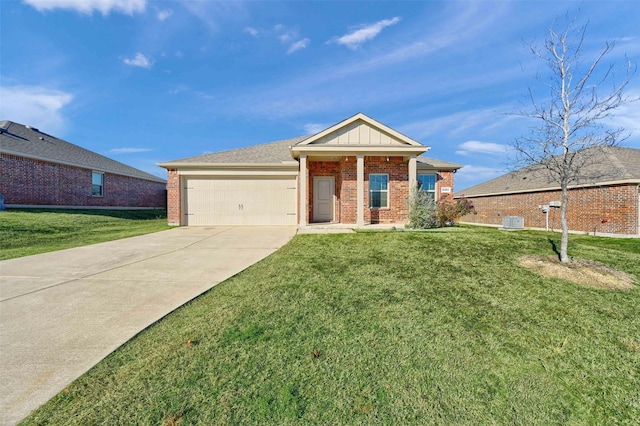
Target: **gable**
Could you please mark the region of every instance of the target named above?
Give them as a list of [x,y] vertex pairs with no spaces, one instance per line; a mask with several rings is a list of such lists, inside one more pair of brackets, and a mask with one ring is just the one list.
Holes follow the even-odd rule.
[[407,143],[363,121],[359,120],[344,127],[338,129],[312,142],[312,145],[403,145],[408,145]]

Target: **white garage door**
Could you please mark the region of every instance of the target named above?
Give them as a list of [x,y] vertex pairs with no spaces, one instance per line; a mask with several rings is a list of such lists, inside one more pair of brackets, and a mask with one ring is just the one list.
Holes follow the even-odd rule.
[[296,177],[287,176],[285,177],[253,178],[238,178],[188,177],[183,179],[184,211],[184,224],[195,226],[226,225],[297,225],[296,204]]

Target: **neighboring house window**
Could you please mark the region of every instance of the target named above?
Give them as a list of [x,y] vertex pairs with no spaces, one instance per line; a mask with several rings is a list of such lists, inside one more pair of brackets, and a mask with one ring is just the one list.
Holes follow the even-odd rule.
[[370,174],[369,177],[370,207],[379,208],[384,208],[388,207],[388,174]]
[[419,174],[417,178],[418,184],[418,190],[427,192],[435,201],[436,189],[436,175],[432,174]]
[[92,195],[95,196],[103,196],[104,194],[104,173],[94,172],[92,174]]

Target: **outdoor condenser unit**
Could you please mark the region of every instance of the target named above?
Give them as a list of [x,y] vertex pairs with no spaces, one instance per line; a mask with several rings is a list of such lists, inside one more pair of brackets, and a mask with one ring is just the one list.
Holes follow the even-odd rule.
[[503,216],[502,227],[505,229],[524,229],[524,219],[523,217],[513,216],[505,216],[504,218]]

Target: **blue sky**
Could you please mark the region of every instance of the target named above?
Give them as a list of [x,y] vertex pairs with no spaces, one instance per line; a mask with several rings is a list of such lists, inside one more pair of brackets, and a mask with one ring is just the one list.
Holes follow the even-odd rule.
[[[528,52],[527,43],[541,44],[556,18],[563,28],[567,12],[581,23],[589,22],[583,53],[588,59],[609,41],[618,42],[608,61],[624,66],[626,56],[637,65],[640,61],[640,1],[628,1],[312,1],[227,1],[69,0],[0,0],[0,118],[34,126],[45,132],[164,178],[167,173],[155,163],[294,137],[315,132],[361,112],[431,147],[428,156],[466,165],[456,176],[456,191],[502,174],[509,165],[508,145],[527,132],[530,122],[512,114],[528,106],[528,87],[543,99],[546,94],[531,76],[545,67]],[[640,102],[621,108],[611,124],[633,132],[624,145],[640,149]],[[636,73],[626,93],[640,96],[640,73]]]

